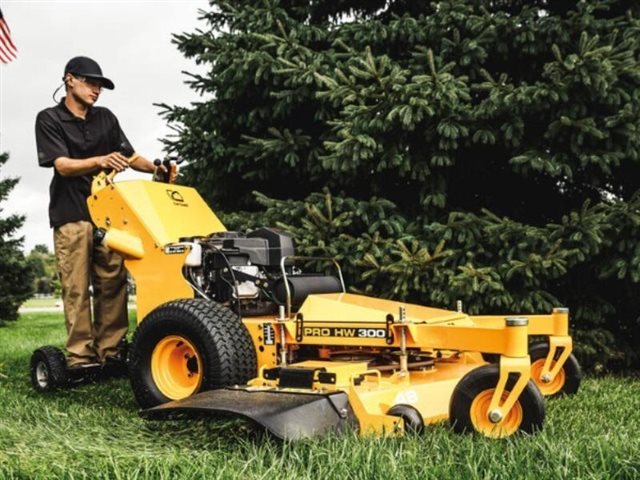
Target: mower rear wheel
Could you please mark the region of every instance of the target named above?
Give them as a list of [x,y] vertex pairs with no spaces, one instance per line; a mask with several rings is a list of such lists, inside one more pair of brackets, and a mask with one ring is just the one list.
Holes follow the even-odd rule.
[[235,384],[243,384],[256,375],[256,355],[250,335],[236,314],[222,305],[202,299],[187,299],[170,302],[157,308],[146,317],[136,330],[129,348],[129,374],[135,398],[142,408],[148,408],[163,403],[188,397],[198,392]]
[[404,404],[396,404],[388,410],[387,415],[399,417],[404,421],[404,430],[406,433],[417,434],[421,433],[424,428],[424,421],[422,415],[412,406]]
[[68,384],[66,357],[61,349],[51,346],[45,346],[35,350],[31,357],[30,366],[30,376],[32,385],[35,390],[39,392],[46,392],[55,390],[59,388],[64,388]]
[[[498,365],[484,365],[469,372],[459,381],[451,397],[449,410],[450,420],[455,432],[462,433],[475,431],[485,436],[497,438],[510,436],[519,431],[531,433],[541,429],[544,421],[544,404],[542,395],[534,383],[530,379],[515,404],[501,421],[494,423],[489,419],[489,406],[500,376],[500,371]],[[508,379],[503,397],[503,401],[517,381],[515,377]]]
[[[578,391],[581,380],[581,369],[577,360],[573,354],[570,354],[566,361],[554,379],[549,382],[543,382],[541,373],[547,356],[549,352],[549,344],[545,342],[539,342],[530,346],[529,351],[531,366],[531,379],[535,382],[543,396],[550,397],[560,396],[564,394],[574,394]],[[551,364],[551,369],[555,365],[555,361],[559,358],[561,352],[558,350],[554,356],[554,360]]]

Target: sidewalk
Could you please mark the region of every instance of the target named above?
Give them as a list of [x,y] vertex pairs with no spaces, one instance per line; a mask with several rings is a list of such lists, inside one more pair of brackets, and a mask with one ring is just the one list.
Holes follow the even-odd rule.
[[[20,307],[18,311],[19,314],[34,313],[51,313],[56,312],[63,313],[63,306],[46,306],[44,307]],[[134,310],[136,307],[136,303],[128,303],[128,310]]]
[[49,312],[58,312],[62,313],[64,311],[63,310],[62,306],[51,306],[49,307],[20,307],[18,311],[19,314],[26,313]]
[[[36,295],[29,299],[19,308],[18,313],[24,314],[29,313],[44,313],[46,312],[51,313],[58,312],[62,314],[64,312],[63,308],[62,299],[59,297],[51,295],[43,296],[45,295]],[[136,298],[135,294],[129,293],[128,296],[128,309],[131,310],[136,308]]]

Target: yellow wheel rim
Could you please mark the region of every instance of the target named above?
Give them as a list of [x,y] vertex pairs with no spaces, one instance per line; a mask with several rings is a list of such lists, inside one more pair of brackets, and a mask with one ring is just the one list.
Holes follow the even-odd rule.
[[163,395],[173,400],[185,398],[198,391],[202,381],[202,362],[198,352],[191,342],[182,336],[172,335],[164,338],[156,345],[152,353],[151,362],[151,371],[154,382]]
[[[522,406],[518,400],[509,412],[500,422],[496,423],[491,422],[489,418],[489,408],[495,389],[489,389],[483,391],[476,396],[473,401],[470,408],[470,417],[475,430],[488,437],[497,438],[507,437],[515,433],[521,425],[523,418]],[[503,402],[508,395],[508,392],[505,391],[502,397]]]
[[[565,372],[563,367],[560,370],[551,382],[545,384],[542,380],[542,372],[545,361],[545,358],[541,358],[531,363],[531,377],[541,392],[545,396],[551,396],[561,391],[565,384]],[[554,369],[555,361],[552,361],[550,369]]]

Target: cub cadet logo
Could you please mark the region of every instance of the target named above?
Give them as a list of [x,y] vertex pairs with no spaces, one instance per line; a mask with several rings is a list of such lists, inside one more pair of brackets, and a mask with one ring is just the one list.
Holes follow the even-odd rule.
[[174,205],[184,207],[188,207],[188,205],[185,201],[183,196],[179,192],[175,190],[171,190],[167,189],[166,192],[173,202]]
[[355,328],[333,327],[303,327],[303,335],[313,337],[339,337],[362,338],[373,338],[386,339],[386,333],[385,329],[377,328]]

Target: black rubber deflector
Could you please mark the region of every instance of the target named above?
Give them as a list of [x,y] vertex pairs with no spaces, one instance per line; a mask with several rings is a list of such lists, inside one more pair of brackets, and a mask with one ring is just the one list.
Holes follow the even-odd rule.
[[141,416],[148,419],[159,420],[182,416],[205,415],[220,416],[236,415],[252,420],[280,439],[289,440],[297,440],[326,434],[330,432],[342,432],[357,425],[356,418],[349,404],[347,394],[343,392],[323,393],[304,393],[276,390],[257,390],[244,387],[232,387],[203,392],[182,400],[169,402],[140,412]]

